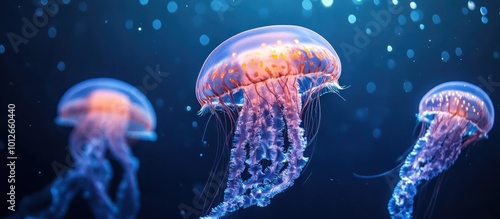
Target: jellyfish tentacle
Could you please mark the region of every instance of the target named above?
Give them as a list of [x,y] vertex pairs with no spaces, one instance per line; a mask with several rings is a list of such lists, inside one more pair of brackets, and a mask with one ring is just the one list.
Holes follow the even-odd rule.
[[118,187],[116,198],[116,205],[118,209],[122,209],[118,213],[117,218],[134,218],[137,214],[140,208],[139,191],[136,175],[139,165],[138,161],[132,153],[129,147],[125,142],[125,138],[116,136],[116,138],[112,137],[109,138],[109,148],[113,157],[120,163],[123,169],[123,174],[122,178]]
[[93,159],[84,159],[80,160],[78,165],[75,169],[71,170],[65,175],[55,180],[49,188],[50,194],[52,198],[52,202],[48,208],[42,211],[32,214],[37,218],[61,218],[65,215],[73,197],[79,192],[83,192],[83,195],[89,204],[94,214],[104,219],[112,218],[117,210],[108,196],[106,190],[112,173],[111,166],[107,160],[103,158],[100,145],[85,144],[89,151],[84,152]]
[[308,160],[308,158],[304,157],[303,153],[307,145],[307,141],[304,136],[304,129],[300,125],[302,121],[300,117],[300,112],[302,104],[301,100],[301,96],[297,90],[292,90],[298,86],[296,86],[297,80],[287,80],[287,81],[275,84],[275,90],[279,92],[277,96],[279,97],[278,101],[282,107],[282,111],[286,122],[288,138],[290,142],[288,149],[286,152],[285,157],[287,164],[286,169],[281,172],[281,176],[280,183],[277,183],[272,189],[272,195],[271,197],[293,185],[294,180],[299,177],[303,167],[304,167]]
[[201,218],[203,219],[220,218],[240,208],[243,204],[243,188],[240,187],[243,181],[241,175],[245,168],[245,159],[246,154],[245,145],[247,144],[249,137],[248,131],[252,124],[252,115],[249,108],[245,102],[241,110],[237,120],[233,140],[233,145],[230,154],[230,160],[229,165],[227,187],[224,192],[224,201],[217,206],[213,208],[209,214]]
[[[451,166],[457,159],[461,151],[462,145],[462,136],[464,133],[460,132],[467,123],[464,119],[447,115],[436,115],[436,117],[431,123],[425,133],[417,142],[413,150],[408,156],[400,170],[399,176],[401,178],[394,190],[391,200],[389,201],[388,208],[392,218],[411,218],[413,209],[413,201],[417,192],[417,188],[424,180],[430,180]],[[449,128],[450,124],[455,127]]]
[[[257,98],[251,98],[253,104],[252,111],[257,119],[253,122],[253,126],[251,130],[253,134],[249,143],[248,160],[247,158],[248,171],[251,176],[244,182],[243,187],[248,194],[244,198],[244,208],[254,205],[263,207],[269,204],[271,198],[276,194],[272,194],[273,186],[281,181],[281,177],[280,172],[284,164],[285,158],[282,148],[284,143],[283,134],[284,127],[283,116],[280,110],[279,104],[274,95],[261,96],[258,92],[249,92]],[[269,87],[265,86],[259,86],[256,91],[269,92]]]

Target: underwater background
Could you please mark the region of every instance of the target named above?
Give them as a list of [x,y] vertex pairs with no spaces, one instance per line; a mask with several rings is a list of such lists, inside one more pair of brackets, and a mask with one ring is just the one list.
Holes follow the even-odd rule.
[[[491,98],[496,109],[500,109],[500,4],[494,1],[441,1],[329,0],[262,1],[258,0],[180,0],[176,1],[136,0],[125,1],[37,0],[20,1],[4,0],[1,4],[0,42],[1,104],[3,123],[7,126],[7,105],[15,103],[16,135],[16,204],[20,203],[23,198],[43,189],[57,177],[61,167],[71,168],[72,163],[67,147],[71,128],[56,126],[57,105],[64,92],[72,86],[87,79],[102,77],[117,78],[141,89],[154,106],[157,116],[157,142],[134,141],[131,148],[141,164],[137,174],[141,195],[141,207],[138,218],[198,218],[222,201],[221,195],[199,199],[204,186],[210,183],[209,174],[223,169],[212,169],[215,162],[228,163],[228,154],[221,139],[220,125],[212,116],[198,116],[199,105],[194,93],[196,80],[205,59],[215,47],[228,38],[242,31],[266,25],[287,24],[303,26],[320,34],[336,49],[342,64],[341,85],[349,87],[339,94],[322,95],[319,133],[306,151],[310,162],[291,188],[275,196],[266,208],[252,207],[234,212],[226,218],[389,218],[387,205],[398,176],[394,173],[371,179],[356,178],[353,174],[369,175],[381,173],[396,167],[416,141],[420,128],[415,116],[420,100],[427,91],[443,82],[461,80],[480,86]],[[421,187],[415,201],[414,218],[500,218],[500,131],[497,120],[487,138],[465,148],[456,163],[445,173]],[[4,128],[0,143],[1,165],[0,194],[8,194],[7,133]],[[94,218],[81,195],[73,201],[65,218]],[[158,72],[155,88],[145,88],[143,80]],[[2,199],[1,218],[10,215],[7,202]],[[29,30],[24,29],[26,22],[38,24]],[[51,7],[45,12],[42,7],[56,3],[58,8]],[[190,207],[195,213],[188,215],[185,207]],[[381,19],[380,14],[390,15]],[[45,13],[47,20],[42,22]]]

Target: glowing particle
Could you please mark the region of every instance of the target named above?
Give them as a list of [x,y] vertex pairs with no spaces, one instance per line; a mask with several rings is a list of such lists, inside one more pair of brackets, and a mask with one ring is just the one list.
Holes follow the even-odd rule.
[[206,7],[204,3],[202,2],[200,2],[196,4],[195,7],[195,12],[198,14],[205,14],[206,12]]
[[356,21],[356,16],[352,14],[351,13],[348,17],[348,20],[350,24],[354,24]]
[[50,27],[48,30],[48,36],[51,38],[55,38],[55,37],[57,34],[57,29],[54,27]]
[[486,16],[488,12],[486,7],[481,7],[480,10],[481,15],[485,16],[485,14]]
[[394,69],[396,67],[396,63],[393,59],[389,59],[387,63],[388,68],[390,69]]
[[81,12],[83,12],[87,11],[88,7],[87,3],[84,1],[83,1],[79,3],[78,6],[78,7]]
[[[177,11],[178,7],[177,3],[174,1],[170,1],[167,5],[167,9],[169,13],[175,13]],[[196,8],[195,9],[196,11]]]
[[367,92],[370,93],[374,93],[376,90],[376,84],[373,82],[369,82],[366,86]]
[[441,23],[441,19],[439,15],[436,14],[432,16],[432,20],[434,24],[437,24]]
[[312,8],[312,2],[309,0],[303,0],[302,2],[302,6],[304,10],[311,10]]
[[482,16],[481,21],[483,24],[487,24],[488,22],[488,18],[484,16]]
[[405,80],[403,84],[403,90],[407,93],[411,92],[411,91],[413,88],[412,82],[407,80]]
[[398,18],[398,23],[401,25],[405,25],[407,21],[406,17],[403,15],[399,15]]
[[462,14],[464,15],[468,15],[469,14],[469,10],[467,8],[463,7],[462,10]]
[[422,11],[417,9],[418,10],[414,10],[410,13],[410,17],[413,22],[417,22],[421,20],[422,20],[423,16],[423,15]]
[[[493,51],[493,55],[494,59],[499,59],[500,57],[500,53],[497,51],[495,51],[494,53]],[[1,54],[1,50],[0,52]]]
[[334,1],[332,0],[321,0],[322,4],[326,7],[329,8],[327,7],[331,7]]
[[42,8],[38,7],[39,8],[35,9],[35,15],[39,17],[41,17],[44,13]]
[[449,61],[450,56],[448,52],[447,51],[443,51],[441,54],[441,59],[444,63],[445,62]]
[[209,42],[209,37],[206,35],[204,34],[200,36],[199,40],[201,44],[202,45],[204,46],[208,44]]
[[155,30],[159,30],[161,28],[162,24],[160,20],[156,19],[152,22],[152,25]]
[[414,2],[410,2],[410,5],[411,9],[416,9],[417,8],[417,4]]
[[472,1],[468,1],[467,5],[468,5],[469,10],[471,10],[471,11],[475,9],[476,6],[474,2]]
[[410,60],[411,59],[413,58],[415,54],[414,50],[410,49],[408,49],[407,52],[407,56]]
[[130,30],[131,29],[133,28],[133,21],[131,19],[127,19],[129,20],[126,20],[125,24],[125,28]]
[[458,46],[455,50],[455,55],[458,57],[460,57],[462,54],[463,53],[461,48],[459,47]]
[[57,64],[57,69],[60,71],[64,71],[66,66],[65,67],[65,62],[61,61],[60,60]]

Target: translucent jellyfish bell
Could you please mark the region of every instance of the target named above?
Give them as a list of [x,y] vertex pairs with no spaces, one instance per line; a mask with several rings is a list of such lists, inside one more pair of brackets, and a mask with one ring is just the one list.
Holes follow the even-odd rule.
[[[125,104],[126,101],[130,102],[128,123],[126,129],[126,136],[133,139],[154,141],[157,137],[154,131],[156,127],[156,117],[154,109],[147,98],[136,88],[128,84],[118,80],[109,78],[95,78],[83,82],[74,86],[67,91],[61,99],[58,106],[58,116],[55,121],[58,125],[65,126],[75,126],[80,123],[89,113],[97,111],[90,108],[93,105],[88,102],[95,98],[88,98],[92,95],[98,95],[105,100],[116,102],[116,111],[125,108],[119,104]],[[126,96],[127,100],[122,100],[112,93],[118,93],[122,96]],[[106,110],[97,110],[100,113],[107,113]]]

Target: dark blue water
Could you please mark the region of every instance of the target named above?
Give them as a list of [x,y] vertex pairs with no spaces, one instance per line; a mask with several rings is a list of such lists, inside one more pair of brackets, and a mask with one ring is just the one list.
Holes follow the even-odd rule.
[[[227,218],[388,218],[387,205],[397,176],[393,174],[373,179],[361,179],[353,176],[353,172],[366,175],[381,173],[398,165],[398,158],[416,142],[419,129],[415,116],[420,99],[430,88],[447,81],[461,80],[480,86],[488,93],[495,107],[499,110],[500,84],[500,6],[490,1],[409,2],[400,0],[395,7],[383,0],[323,1],[318,0],[288,1],[226,0],[188,1],[95,1],[61,0],[57,8],[39,9],[46,1],[22,1],[6,0],[1,3],[0,43],[1,101],[0,109],[7,116],[7,104],[16,104],[16,153],[15,192],[17,205],[25,197],[42,189],[53,181],[59,172],[53,166],[71,167],[72,162],[67,149],[68,139],[71,129],[57,126],[54,122],[58,102],[65,91],[78,82],[95,77],[109,77],[119,79],[142,89],[157,111],[157,142],[133,142],[132,150],[140,162],[138,177],[141,194],[141,208],[138,218],[183,218],[181,208],[190,208],[193,214],[189,218],[196,218],[221,201],[221,195],[196,202],[216,161],[228,163],[228,154],[218,136],[218,123],[207,115],[201,117],[196,114],[200,107],[195,96],[195,82],[204,60],[217,45],[237,33],[256,27],[279,24],[299,25],[314,30],[330,42],[339,55],[342,65],[341,85],[350,86],[339,95],[329,94],[321,97],[321,118],[318,136],[305,153],[312,159],[293,187],[273,198],[270,205],[264,208],[252,207],[235,212]],[[445,173],[421,187],[415,203],[414,218],[499,218],[500,170],[500,129],[495,125],[487,138],[465,148],[456,163]],[[8,200],[7,133],[4,126],[0,141],[1,165],[2,217],[13,213],[7,210]],[[82,197],[78,196],[72,203],[66,218],[93,218]],[[154,87],[144,88],[143,79],[151,75],[151,71],[162,72]]]

